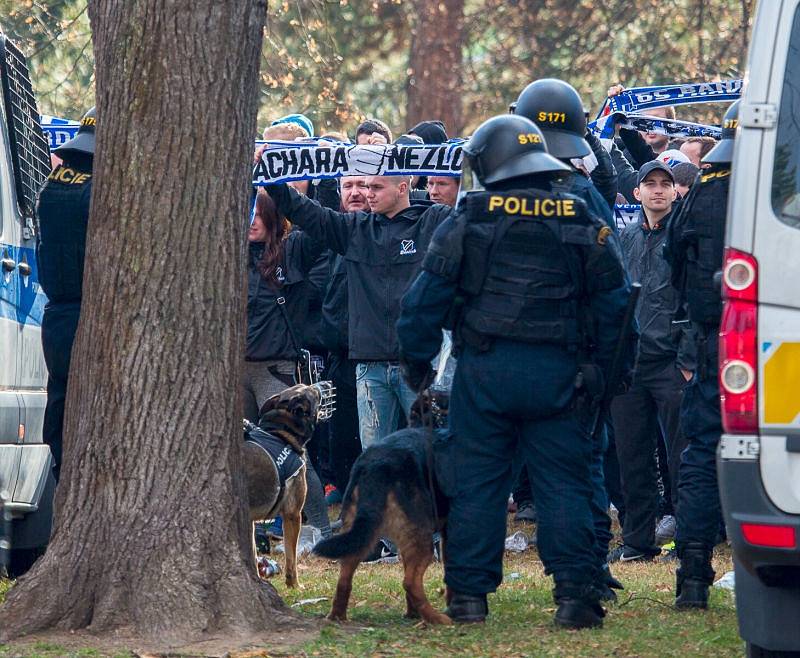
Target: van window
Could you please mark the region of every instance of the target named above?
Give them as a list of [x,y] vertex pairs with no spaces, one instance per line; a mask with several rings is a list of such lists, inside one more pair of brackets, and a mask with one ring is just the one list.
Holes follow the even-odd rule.
[[800,6],[794,16],[780,105],[772,187],[772,204],[777,217],[783,222],[800,229]]

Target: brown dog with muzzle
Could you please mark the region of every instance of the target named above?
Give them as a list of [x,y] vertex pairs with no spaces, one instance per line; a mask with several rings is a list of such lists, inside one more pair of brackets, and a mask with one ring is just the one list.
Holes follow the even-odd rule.
[[258,427],[246,422],[243,452],[251,522],[256,522],[281,516],[283,520],[285,567],[285,579],[288,587],[298,586],[297,567],[297,547],[302,521],[302,511],[307,494],[305,445],[313,435],[317,422],[327,420],[333,411],[334,389],[329,381],[311,385],[295,385],[268,399],[260,410]]

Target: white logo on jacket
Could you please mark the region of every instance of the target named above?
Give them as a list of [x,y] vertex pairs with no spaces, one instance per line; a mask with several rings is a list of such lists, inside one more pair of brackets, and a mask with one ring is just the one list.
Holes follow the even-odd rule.
[[401,248],[400,255],[406,255],[415,254],[416,252],[415,244],[413,240],[402,240],[401,244]]

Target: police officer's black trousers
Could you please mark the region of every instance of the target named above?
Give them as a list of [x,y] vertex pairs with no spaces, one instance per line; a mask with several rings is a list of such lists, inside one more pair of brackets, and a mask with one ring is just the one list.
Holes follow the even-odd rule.
[[494,591],[501,581],[507,510],[507,498],[512,482],[512,462],[518,452],[528,466],[538,517],[538,550],[546,571],[558,582],[590,583],[596,575],[595,540],[590,504],[593,493],[591,470],[593,446],[585,424],[571,409],[577,365],[574,355],[555,347],[497,340],[491,349],[482,353],[468,346],[460,356],[455,375],[449,413],[451,435],[445,449],[436,452],[437,470],[444,491],[452,498],[447,526],[446,583],[455,592],[478,595]]
[[714,547],[719,532],[721,515],[716,466],[716,453],[722,429],[721,425],[718,384],[715,373],[701,380],[696,376],[685,390],[681,413],[681,421],[684,433],[688,436],[688,445],[683,452],[679,472],[676,544],[698,543],[709,549]]
[[58,482],[62,460],[62,435],[67,387],[72,347],[77,329],[80,312],[80,303],[68,303],[56,304],[48,303],[44,309],[41,332],[44,359],[48,369],[47,398],[43,426],[43,440],[50,448],[54,463],[54,477]]

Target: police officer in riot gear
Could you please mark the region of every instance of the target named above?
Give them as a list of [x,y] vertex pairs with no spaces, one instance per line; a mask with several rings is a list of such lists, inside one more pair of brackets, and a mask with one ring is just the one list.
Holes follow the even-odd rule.
[[[611,230],[587,211],[586,204],[574,195],[551,192],[553,178],[565,172],[567,167],[547,153],[541,131],[525,117],[504,114],[480,125],[464,149],[463,187],[473,189],[463,193],[455,212],[437,229],[419,275],[403,299],[398,329],[402,366],[412,389],[423,389],[430,380],[430,361],[440,348],[443,327],[453,329],[458,356],[449,412],[450,436],[434,442],[437,479],[450,500],[447,529],[446,578],[448,589],[448,614],[457,622],[483,621],[488,612],[486,596],[501,583],[507,500],[518,445],[530,472],[538,513],[538,549],[546,570],[555,579],[556,623],[567,628],[601,626],[604,612],[600,605],[599,570],[593,549],[595,538],[590,506],[592,445],[580,390],[575,390],[588,331],[598,328],[593,357],[600,366],[609,364],[630,289],[618,254],[606,245]],[[473,522],[477,517],[485,520],[479,527]],[[593,322],[585,321],[590,308]]]
[[[556,79],[541,79],[531,83],[521,92],[515,105],[514,113],[532,120],[541,130],[547,142],[549,153],[569,166],[569,171],[555,187],[555,191],[569,192],[578,196],[584,200],[592,213],[598,216],[614,229],[612,208],[616,198],[616,173],[610,157],[596,138],[587,134],[586,112],[578,92],[566,82]],[[577,167],[578,162],[594,152],[598,161],[598,170],[593,174],[606,180],[606,187],[612,186],[601,194],[584,166]],[[586,138],[592,139],[596,148],[592,148]]]
[[[592,149],[587,141],[587,129],[586,116],[581,98],[576,90],[566,82],[556,79],[541,79],[529,84],[520,94],[515,106],[515,114],[527,117],[537,124],[546,139],[549,153],[569,166],[569,171],[554,184],[553,191],[573,193],[585,201],[590,213],[604,220],[612,229],[616,230],[610,205],[605,197],[600,193],[586,173],[576,168],[574,161],[583,158],[596,150],[600,153],[600,159],[611,171],[606,175],[613,178],[613,193],[612,198],[616,198],[616,173],[608,155],[598,140],[597,149]],[[609,504],[603,465],[609,438],[607,432],[614,431],[609,422],[597,433],[592,473],[593,477],[594,495],[592,507],[597,542],[595,548],[598,563],[604,566],[607,581],[606,598],[612,600],[617,598],[610,588],[623,588],[611,574],[606,563],[610,540],[612,539],[611,522],[608,512]]]
[[722,268],[726,217],[734,141],[738,124],[739,100],[728,108],[723,120],[722,139],[702,161],[711,166],[700,171],[680,210],[669,222],[665,255],[672,267],[672,282],[687,302],[688,314],[696,339],[698,368],[689,386],[685,389],[681,409],[682,428],[689,444],[682,454],[679,473],[676,546],[681,565],[677,571],[676,608],[707,608],[709,588],[715,575],[711,565],[712,552],[721,526],[721,517],[716,468],[716,453],[722,429],[721,423],[717,374],[718,352],[717,338],[722,307],[721,296],[715,277]]
[[48,299],[44,311],[41,331],[44,356],[48,371],[47,398],[43,431],[44,442],[50,447],[54,462],[54,476],[58,482],[62,457],[62,431],[67,384],[72,346],[77,328],[80,311],[86,235],[91,194],[93,160],[95,144],[95,109],[91,108],[82,119],[77,135],[53,151],[63,162],[51,172],[40,193],[37,208],[39,229],[37,237],[37,259],[40,284]]

